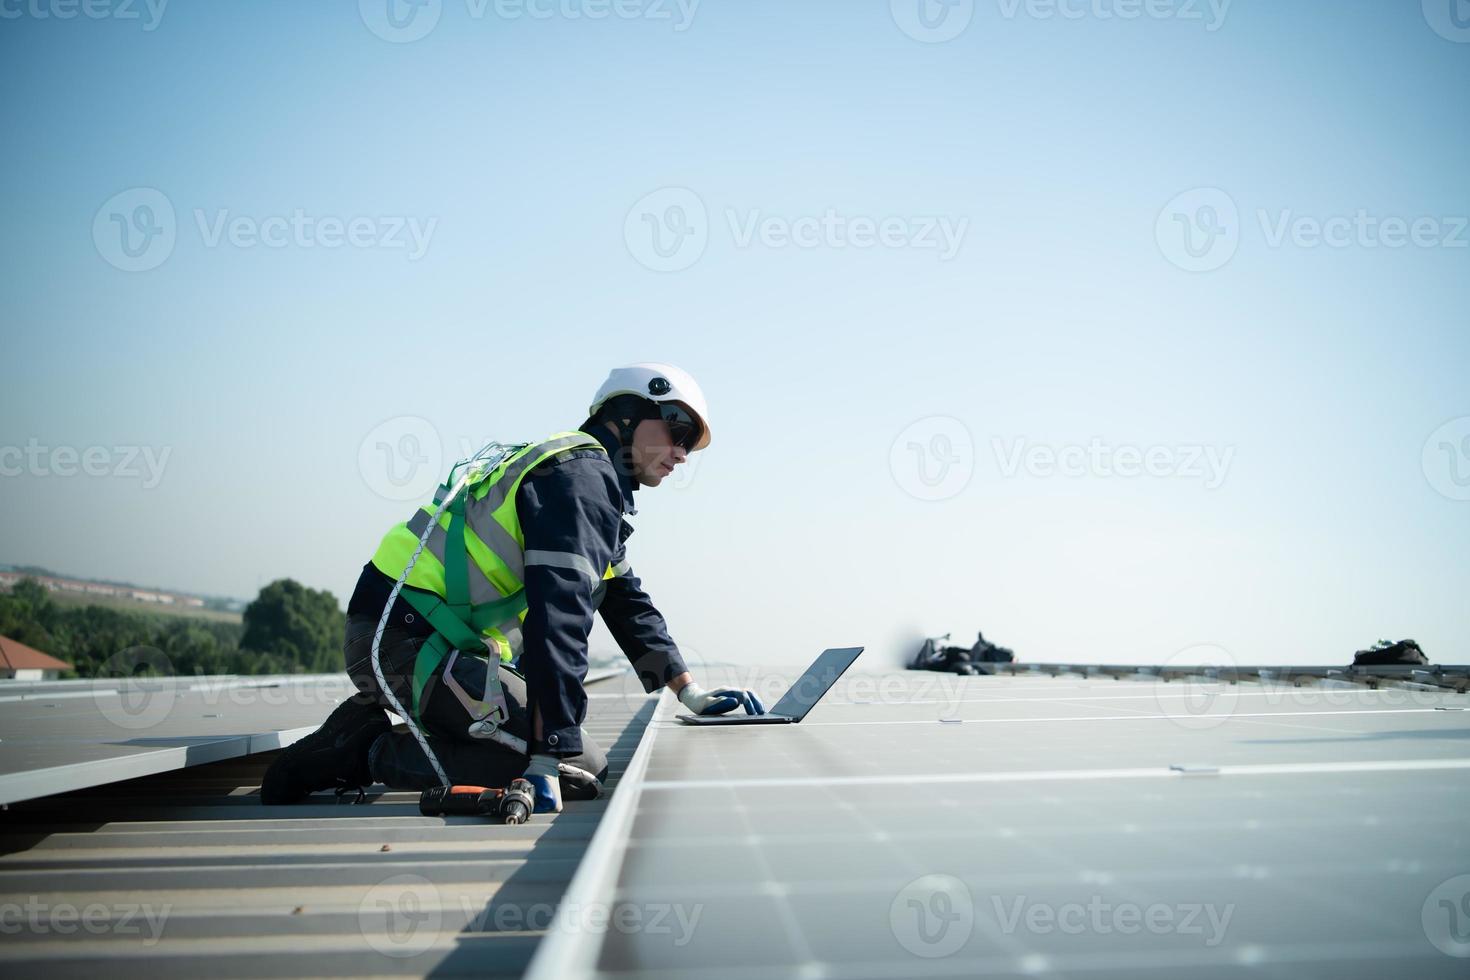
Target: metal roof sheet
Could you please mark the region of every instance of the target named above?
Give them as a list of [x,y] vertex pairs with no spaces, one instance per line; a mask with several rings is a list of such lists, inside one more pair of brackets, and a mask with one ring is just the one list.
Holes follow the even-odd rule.
[[[568,803],[564,813],[512,828],[473,818],[421,817],[417,793],[375,792],[361,806],[336,801],[329,792],[297,806],[265,807],[258,802],[258,782],[272,756],[267,752],[12,804],[0,817],[0,967],[6,976],[234,976],[519,975],[546,929],[608,799]],[[630,678],[592,688],[586,729],[608,750],[612,790],[654,706]],[[317,723],[330,710],[314,709]]]

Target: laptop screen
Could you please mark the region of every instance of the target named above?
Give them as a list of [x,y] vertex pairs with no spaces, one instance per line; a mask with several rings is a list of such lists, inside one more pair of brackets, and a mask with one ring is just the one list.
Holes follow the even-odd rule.
[[799,721],[807,714],[857,658],[864,647],[828,649],[794,682],[792,686],[771,710],[775,714],[789,716]]

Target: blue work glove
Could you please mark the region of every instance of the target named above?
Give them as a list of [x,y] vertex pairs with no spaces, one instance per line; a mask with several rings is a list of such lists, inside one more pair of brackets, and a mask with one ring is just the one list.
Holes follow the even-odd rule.
[[678,697],[681,703],[696,715],[718,715],[727,713],[742,705],[748,714],[757,715],[766,713],[766,709],[753,691],[728,688],[723,688],[708,692],[692,681],[678,692]]
[[534,788],[534,813],[558,813],[562,811],[562,801],[557,758],[551,755],[533,754],[523,776]]

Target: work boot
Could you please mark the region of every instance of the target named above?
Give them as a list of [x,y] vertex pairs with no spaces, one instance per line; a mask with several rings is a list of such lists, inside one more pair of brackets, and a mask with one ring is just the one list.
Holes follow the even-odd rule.
[[350,699],[337,706],[318,730],[284,749],[269,767],[262,781],[261,802],[268,805],[297,803],[316,790],[336,787],[340,790],[357,789],[374,784],[368,763],[369,749],[378,736],[391,729],[386,714],[380,707]]

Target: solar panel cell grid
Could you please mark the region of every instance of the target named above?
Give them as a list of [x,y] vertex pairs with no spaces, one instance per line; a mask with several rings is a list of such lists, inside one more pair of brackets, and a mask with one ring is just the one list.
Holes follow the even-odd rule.
[[1432,977],[1464,977],[1470,961],[1444,952],[1448,908],[1432,900],[1437,888],[1470,871],[1470,726],[1460,693],[1316,689],[1021,677],[941,678],[902,674],[846,677],[800,726],[703,730],[674,725],[662,708],[611,896],[614,903],[682,910],[688,931],[615,930],[579,940],[597,946],[589,965],[603,975],[718,975],[759,966],[772,975],[802,977],[1080,974],[1089,976],[1192,975],[1380,976],[1392,968]]

